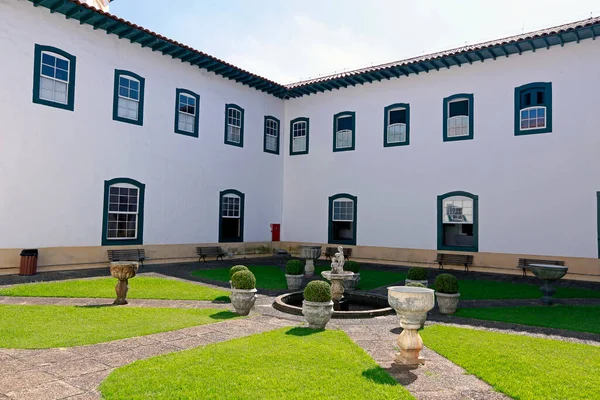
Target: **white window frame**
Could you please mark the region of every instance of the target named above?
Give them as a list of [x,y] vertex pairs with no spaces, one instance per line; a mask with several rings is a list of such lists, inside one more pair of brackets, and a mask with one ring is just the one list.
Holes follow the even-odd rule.
[[[339,198],[334,200],[333,199],[332,208],[333,206],[332,215],[332,222],[350,222],[354,223],[355,218],[354,211],[354,202],[352,199],[346,198]],[[336,203],[350,203],[350,209],[352,214],[352,218],[350,219],[346,219],[336,218],[335,207]],[[348,207],[347,204],[346,207]]]
[[[179,93],[178,104],[178,130],[190,133],[195,133],[197,128],[196,125],[196,120],[197,106],[198,108],[196,97],[183,92]],[[186,111],[181,110],[181,96],[194,100],[194,113],[190,113]],[[181,123],[181,118],[180,120],[181,115],[192,117],[192,130],[185,129],[182,125],[186,125]]]
[[[266,149],[270,151],[278,151],[278,138],[279,124],[276,120],[271,118],[267,118],[265,124],[266,124],[265,129],[266,136],[272,138],[271,140],[273,143],[273,148],[269,148],[269,141],[267,140],[265,144]],[[272,127],[268,126],[270,121],[273,125]]]
[[[524,131],[542,129],[547,127],[547,106],[536,105],[534,106],[527,107],[519,110],[519,123],[520,131]],[[544,125],[540,127],[537,123],[541,118],[537,116],[539,110],[544,110],[544,115],[543,119]],[[529,111],[536,110],[536,118],[529,118]],[[537,121],[536,122],[536,127],[529,127],[529,121],[533,120]],[[523,129],[523,121],[528,120],[528,127]],[[527,111],[528,117],[524,119],[522,114],[525,111]]]
[[[339,128],[339,120],[345,118],[352,120],[353,117],[350,115],[343,115],[336,117],[336,149],[351,148],[353,144],[352,141],[352,130],[348,129],[344,129],[340,130]],[[344,142],[347,142],[347,145],[339,145]],[[349,135],[349,140],[347,139]]]
[[[468,197],[464,196],[454,196],[443,199],[442,204],[442,224],[468,224],[472,225],[474,222],[474,200]],[[459,206],[453,203],[460,202],[460,207],[462,211],[461,215],[464,217],[464,221],[452,221],[448,218],[448,214],[447,212],[448,206],[457,207]]]
[[[453,103],[467,101],[467,115],[459,115],[447,118],[447,131],[446,133],[448,138],[463,137],[470,135],[470,123],[469,121],[470,117],[468,113],[470,109],[470,98],[457,98],[447,102],[447,108],[448,115],[450,115],[450,105]],[[455,133],[457,129],[461,130],[460,134]]]
[[[407,138],[406,131],[406,123],[396,123],[392,124],[388,122],[388,126],[386,128],[386,139],[388,144],[397,143],[402,143],[406,142]],[[398,126],[400,131],[399,135],[401,139],[404,139],[395,141],[390,140],[390,135],[396,133],[390,132],[391,128],[394,128]],[[391,119],[391,113],[395,111],[403,111],[408,112],[406,107],[397,107],[386,111],[388,112],[387,119],[389,122]]]
[[[292,153],[305,152],[307,149],[307,133],[308,125],[307,121],[297,121],[292,124]],[[297,143],[301,141],[302,141],[303,145],[302,149],[297,148]],[[302,132],[304,133],[301,135],[296,135],[296,133]]]
[[[140,118],[140,109],[141,87],[141,82],[137,79],[129,75],[122,74],[118,76],[118,93],[117,115],[119,118],[123,118],[134,121],[138,121]],[[137,99],[127,96],[121,95],[121,79],[126,79],[138,83],[138,94]],[[125,102],[132,102],[136,103],[137,107],[136,114],[136,118],[133,118],[127,115],[121,115],[121,109],[131,110],[125,106],[129,103]],[[128,90],[131,91],[131,86],[129,83]],[[121,99],[125,100],[121,103]]]
[[[69,101],[69,84],[70,86],[71,61],[67,58],[51,51],[41,51],[40,59],[39,94],[39,98],[42,100],[48,101],[59,104],[68,105]],[[56,77],[56,72],[58,68],[55,61],[55,65],[51,66],[55,73],[53,78],[43,73],[43,66],[46,65],[50,66],[51,65],[43,63],[44,54],[54,57],[56,59],[60,59],[67,62],[68,66],[67,69],[67,79],[63,80]],[[65,101],[63,102],[56,100],[56,82],[66,84],[65,93]],[[53,89],[44,88],[43,79],[47,79],[53,83]],[[43,89],[47,90],[51,90],[54,95],[54,98],[48,98],[43,96]]]
[[[240,219],[241,217],[241,197],[235,194],[233,194],[229,193],[222,196],[222,207],[221,218]],[[229,207],[224,207],[225,203],[224,199],[231,199],[237,199],[238,203],[238,206],[237,215],[222,215],[225,213],[229,214]],[[232,209],[233,213],[235,213],[235,209]],[[234,203],[230,203],[234,205],[236,204]]]
[[[112,185],[108,189],[108,201],[106,235],[106,240],[134,240],[138,238],[140,202],[140,194],[141,192],[139,187],[131,184],[125,183],[117,183]],[[110,198],[110,189],[114,187],[119,188],[137,189],[137,199],[136,210],[135,212],[127,211],[110,211],[110,204],[111,206]],[[135,237],[110,237],[109,234],[110,228],[109,230],[110,218],[110,214],[114,214],[117,215],[117,224],[118,224],[118,214],[136,215]],[[118,226],[117,227],[117,232],[119,231]]]
[[[242,111],[234,107],[228,107],[227,110],[227,142],[237,143],[237,144],[241,143],[242,127]],[[234,124],[230,122],[230,118],[239,121],[239,125]],[[237,129],[237,133],[236,133],[238,140],[233,140],[234,134],[234,130]],[[237,116],[233,115],[230,117],[230,115],[233,112],[237,113]]]

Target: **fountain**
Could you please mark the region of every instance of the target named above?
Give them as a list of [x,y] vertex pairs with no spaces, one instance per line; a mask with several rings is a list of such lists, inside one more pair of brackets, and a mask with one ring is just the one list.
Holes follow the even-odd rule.
[[110,272],[112,276],[118,279],[118,282],[115,288],[116,293],[117,297],[113,303],[115,305],[123,305],[127,304],[126,297],[128,289],[128,279],[133,278],[136,274],[139,267],[139,262],[110,262]]
[[528,268],[531,270],[536,277],[544,282],[540,289],[543,295],[540,299],[545,305],[552,305],[553,303],[552,296],[557,290],[550,284],[562,278],[568,272],[568,267],[546,264],[529,264]]
[[398,339],[398,344],[401,351],[396,357],[396,361],[400,362],[407,365],[414,365],[424,363],[424,359],[419,355],[423,347],[423,342],[418,331],[427,314],[434,306],[434,290],[426,288],[402,286],[396,286],[394,287],[388,287],[388,301],[390,305],[397,313],[403,330]]
[[321,255],[321,246],[314,246],[304,245],[299,247],[300,249],[300,256],[305,259],[305,268],[304,272],[305,276],[309,277],[314,275],[314,260],[318,259]]
[[345,260],[342,246],[338,246],[338,251],[332,259],[331,267],[331,271],[326,271],[322,272],[322,276],[326,279],[331,282],[332,288],[332,299],[334,303],[334,310],[339,311],[343,310],[348,311],[348,305],[344,298],[344,281],[354,275],[354,273],[349,271],[344,271],[343,267]]

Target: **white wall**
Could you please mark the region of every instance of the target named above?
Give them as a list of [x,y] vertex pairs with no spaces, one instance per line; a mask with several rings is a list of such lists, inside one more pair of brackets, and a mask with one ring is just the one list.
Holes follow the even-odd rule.
[[[598,126],[600,41],[587,40],[580,43],[500,58],[447,69],[294,99],[286,102],[284,188],[283,239],[287,241],[327,242],[328,196],[344,192],[358,196],[357,245],[428,249],[437,247],[437,195],[462,189],[479,196],[479,251],[488,252],[597,257],[596,192],[600,190],[600,130]],[[552,82],[553,98],[553,133],[514,137],[514,87],[537,81]],[[474,93],[474,140],[442,142],[442,98],[457,93]],[[383,108],[398,102],[411,103],[410,146],[383,148]],[[332,153],[333,115],[341,111],[356,111],[356,151]],[[310,117],[310,154],[289,156],[289,121],[298,117]]]
[[[129,42],[50,12],[27,1],[0,0],[0,132],[0,248],[71,246],[92,246],[101,244],[104,180],[126,176],[146,184],[144,244],[172,244],[216,242],[218,238],[219,191],[232,188],[246,193],[244,241],[270,240],[269,223],[280,223],[282,204],[282,179],[283,157],[263,152],[263,115],[272,115],[284,120],[284,102],[271,96]],[[57,47],[77,57],[75,100],[75,112],[32,103],[34,48],[35,43]],[[144,120],[143,127],[112,120],[114,69],[127,69],[146,78]],[[174,133],[175,90],[180,87],[194,91],[201,96],[199,139]],[[244,148],[224,145],[225,103],[235,103],[245,109]]]

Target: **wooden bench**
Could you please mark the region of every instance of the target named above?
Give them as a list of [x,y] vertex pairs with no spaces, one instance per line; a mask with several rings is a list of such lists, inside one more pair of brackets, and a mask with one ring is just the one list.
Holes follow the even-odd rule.
[[439,265],[439,269],[444,269],[444,264],[460,265],[464,265],[465,271],[469,271],[469,267],[473,265],[473,255],[454,254],[442,253],[438,253],[437,256],[436,261]]
[[[331,259],[338,251],[337,247],[327,247],[325,252],[324,254],[326,258],[326,260],[331,260]],[[343,249],[344,255],[344,257],[349,260],[352,254],[352,248],[345,248]]]
[[227,254],[221,247],[217,246],[212,246],[208,247],[197,247],[197,254],[199,257],[199,261],[203,259],[205,263],[206,261],[206,256],[215,256],[218,261],[219,257],[222,261],[223,260],[223,256]]
[[119,261],[135,261],[140,262],[143,268],[143,263],[146,258],[144,249],[121,249],[119,250],[107,250],[109,260],[112,262]]
[[527,276],[526,272],[530,264],[547,264],[551,265],[564,266],[564,261],[554,260],[531,259],[525,258],[519,258],[518,264],[518,268],[521,268],[523,272],[523,276],[525,277]]

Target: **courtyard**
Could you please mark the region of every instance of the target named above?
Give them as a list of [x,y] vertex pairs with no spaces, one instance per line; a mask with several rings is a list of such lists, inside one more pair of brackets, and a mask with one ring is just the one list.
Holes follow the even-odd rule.
[[[600,379],[595,372],[600,366],[600,291],[597,283],[558,280],[553,306],[544,306],[539,300],[539,283],[534,278],[452,270],[458,281],[461,302],[453,315],[442,315],[437,307],[429,312],[424,328],[419,331],[424,343],[422,365],[405,365],[397,360],[399,334],[403,331],[394,312],[369,318],[332,318],[324,329],[308,329],[304,316],[285,313],[272,307],[276,297],[286,293],[286,258],[267,257],[238,260],[143,266],[129,282],[126,306],[112,306],[116,280],[104,269],[52,272],[31,276],[5,276],[0,278],[0,357],[4,372],[0,380],[0,398],[29,399],[193,399],[309,399],[594,399]],[[360,280],[354,292],[385,296],[388,287],[405,283],[409,268],[360,263]],[[231,302],[230,267],[244,263],[256,278],[257,300],[248,316],[239,315]],[[320,273],[329,269],[329,262],[316,260],[315,276],[304,281],[322,280]],[[446,271],[426,269],[430,288],[438,275]]]

